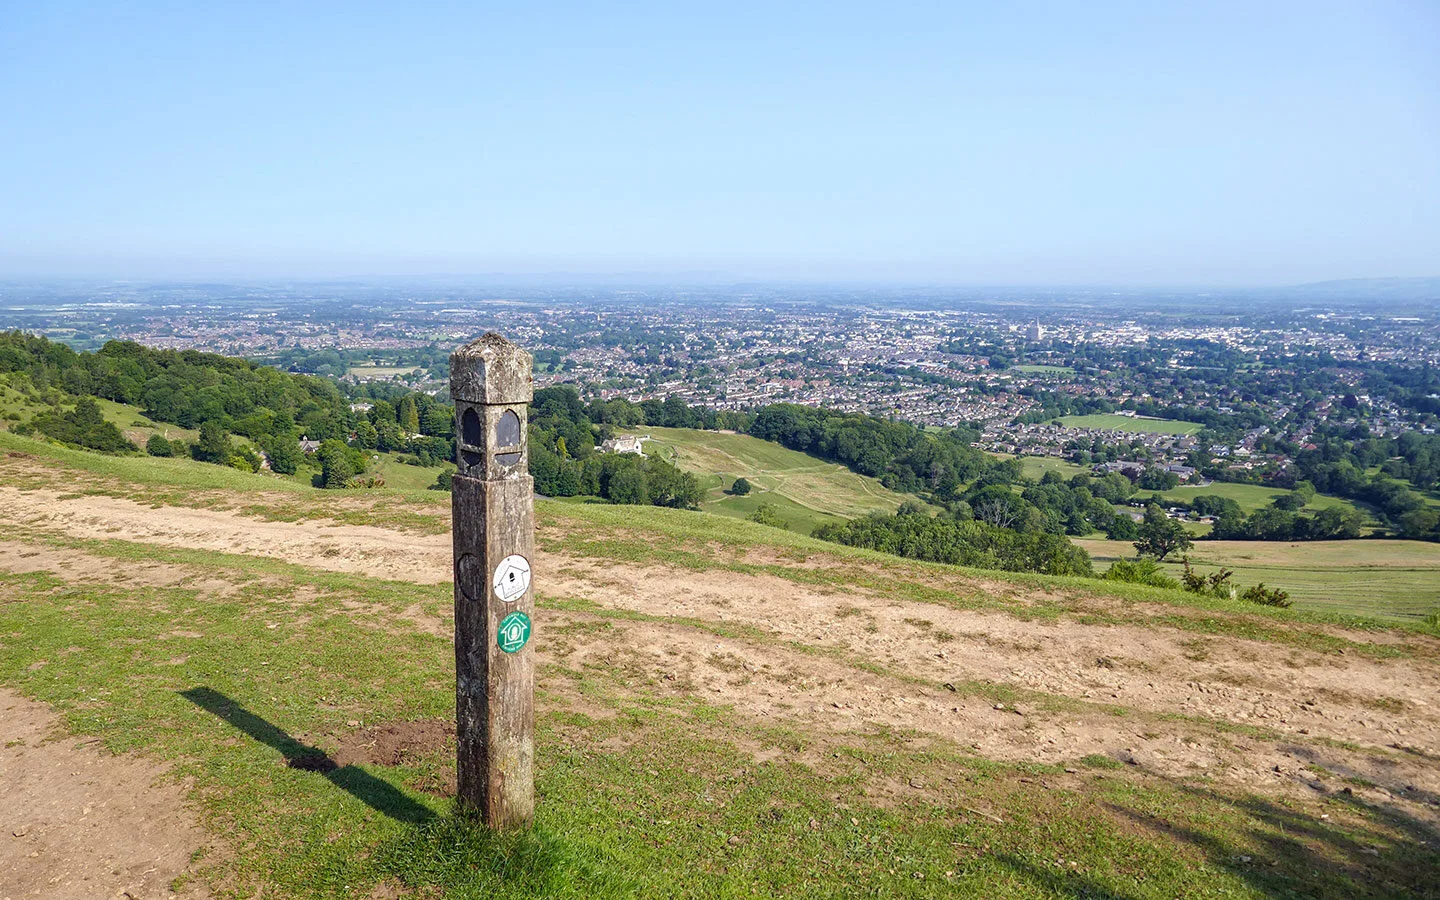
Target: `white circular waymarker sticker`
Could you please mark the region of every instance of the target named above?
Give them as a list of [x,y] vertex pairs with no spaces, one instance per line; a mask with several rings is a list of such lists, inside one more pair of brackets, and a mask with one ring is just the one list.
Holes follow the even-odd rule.
[[531,570],[528,561],[521,555],[510,555],[503,559],[496,569],[492,581],[492,586],[499,599],[506,602],[514,602],[524,595],[530,584]]

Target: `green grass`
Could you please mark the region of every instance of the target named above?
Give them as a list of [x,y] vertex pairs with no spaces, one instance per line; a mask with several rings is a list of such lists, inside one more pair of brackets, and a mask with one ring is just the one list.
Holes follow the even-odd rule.
[[[827,738],[671,693],[624,654],[628,623],[549,609],[537,642],[562,640],[567,628],[604,629],[619,651],[580,669],[542,664],[537,681],[537,821],[532,831],[494,836],[455,812],[440,788],[454,759],[444,745],[414,754],[399,765],[351,764],[326,774],[289,767],[285,760],[327,752],[355,719],[370,726],[449,718],[454,708],[450,640],[403,627],[403,610],[417,602],[432,613],[451,603],[449,585],[420,586],[326,573],[228,555],[160,551],[159,557],[193,569],[195,585],[221,580],[250,588],[220,599],[184,582],[169,589],[71,582],[41,574],[0,576],[0,634],[24,633],[26,640],[0,642],[0,682],[54,706],[72,732],[100,739],[109,750],[168,759],[226,850],[198,862],[198,876],[222,896],[352,897],[384,882],[435,897],[852,897],[1265,896],[1281,890],[1342,897],[1379,884],[1395,897],[1421,888],[1440,859],[1398,823],[1339,794],[1308,807],[1208,786],[1132,777],[1108,757],[1075,761],[1088,771],[1070,784],[1051,784],[1061,767],[994,763],[938,742],[875,730]],[[945,788],[877,803],[876,785],[916,779]],[[150,560],[146,547],[114,550]],[[1383,848],[1378,858],[1360,854],[1359,846]]]
[[410,375],[421,368],[414,366],[407,367],[399,366],[369,365],[358,365],[350,367],[347,371],[348,375],[364,378],[387,378]]
[[1011,367],[1013,371],[1030,374],[1046,374],[1069,375],[1074,374],[1074,369],[1066,366],[1044,365],[1016,365]]
[[[893,512],[905,498],[883,487],[875,480],[852,472],[845,468],[747,435],[667,428],[647,428],[639,431],[656,439],[645,444],[645,453],[662,457],[697,475],[706,491],[703,510],[737,518],[747,518],[761,503],[769,503],[792,530],[807,534],[816,526],[877,511]],[[725,493],[737,477],[745,477],[755,490],[742,498]]]
[[[1234,500],[1247,514],[1272,504],[1275,499],[1292,492],[1284,489],[1255,485],[1224,482],[1214,482],[1206,486],[1184,485],[1169,490],[1158,492],[1139,490],[1137,496],[1147,497],[1156,492],[1163,497],[1191,502],[1199,495],[1215,495]],[[1355,506],[1349,500],[1318,493],[1305,508],[1310,511],[1337,506]]]
[[[1440,609],[1440,544],[1395,540],[1356,540],[1288,543],[1276,542],[1198,541],[1189,555],[1196,570],[1208,574],[1223,566],[1236,572],[1234,578],[1243,587],[1259,582],[1288,591],[1297,608],[1395,621],[1420,622],[1428,615]],[[1113,558],[1134,556],[1134,546],[1127,542],[1079,539],[1075,542],[1088,550],[1101,569]],[[1174,575],[1182,570],[1179,561],[1164,564]]]
[[1139,433],[1153,433],[1179,435],[1193,434],[1199,432],[1204,426],[1199,423],[1183,421],[1124,416],[1108,414],[1091,414],[1060,417],[1060,421],[1066,426],[1096,429],[1108,429]]
[[[324,491],[310,485],[316,470],[303,468],[294,476],[247,472],[183,458],[155,458],[142,455],[108,455],[64,447],[45,441],[0,431],[0,450],[31,456],[39,466],[22,475],[6,474],[5,482],[20,487],[38,487],[128,497],[147,504],[235,510],[261,518],[275,520],[331,519],[346,524],[367,524],[428,533],[448,530],[449,493],[392,486],[374,490]],[[416,468],[416,474],[401,473],[415,481],[423,480],[423,470]],[[396,470],[413,468],[394,462]]]
[[[198,431],[170,424],[154,422],[146,416],[140,407],[100,398],[94,398],[104,418],[113,424],[130,440],[142,449],[151,435],[158,433],[170,438],[182,438],[188,441],[194,441],[198,435]],[[12,386],[4,375],[0,375],[0,430],[13,425],[15,420],[4,418],[11,414],[19,415],[23,421],[49,409],[48,405],[28,398]],[[76,398],[64,394],[63,404],[67,407],[72,406]]]
[[403,463],[399,460],[407,454],[371,452],[371,463],[362,477],[378,476],[385,479],[387,487],[401,491],[414,492],[426,490],[434,483],[439,473],[448,470],[453,471],[453,467],[438,466],[434,467],[416,466]]
[[[1019,458],[1021,462],[1023,476],[1030,479],[1038,480],[1045,474],[1049,472],[1055,472],[1068,480],[1076,475],[1091,474],[1091,469],[1059,458],[1044,456],[1023,456]],[[1007,454],[991,454],[1001,458],[1014,458]]]

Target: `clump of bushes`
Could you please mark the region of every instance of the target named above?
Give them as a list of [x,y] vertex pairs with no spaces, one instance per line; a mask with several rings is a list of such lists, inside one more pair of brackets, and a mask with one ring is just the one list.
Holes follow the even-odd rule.
[[1261,582],[1240,594],[1240,599],[1244,601],[1258,604],[1283,608],[1288,608],[1292,605],[1287,592],[1279,589],[1267,589],[1265,584]]
[[1187,592],[1229,599],[1234,599],[1237,589],[1231,582],[1233,571],[1222,567],[1218,571],[1207,576],[1198,574],[1192,570],[1187,555],[1181,558],[1185,569],[1180,577],[1184,588]]
[[787,529],[787,525],[776,512],[772,504],[762,503],[747,519],[752,522],[776,528]]
[[1292,605],[1288,593],[1277,588],[1267,588],[1263,582],[1242,591],[1233,583],[1233,571],[1222,567],[1218,571],[1205,575],[1194,572],[1186,555],[1182,560],[1184,568],[1178,581],[1166,575],[1155,559],[1116,560],[1100,578],[1107,580],[1174,589],[1178,588],[1190,593],[1227,599],[1236,599],[1255,604],[1286,608]]
[[1101,578],[1105,580],[1147,585],[1161,588],[1178,589],[1181,583],[1165,574],[1156,560],[1143,558],[1134,560],[1115,560]]

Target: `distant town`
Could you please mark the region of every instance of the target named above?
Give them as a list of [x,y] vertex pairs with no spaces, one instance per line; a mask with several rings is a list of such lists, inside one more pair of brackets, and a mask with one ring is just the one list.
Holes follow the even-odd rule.
[[1163,468],[1186,481],[1200,479],[1199,469],[1221,465],[1239,480],[1284,470],[1318,428],[1341,426],[1357,435],[1385,437],[1408,431],[1434,433],[1440,408],[1430,373],[1440,366],[1440,319],[1432,307],[1367,310],[1352,304],[1295,304],[1137,296],[970,294],[949,298],[937,291],[850,293],[815,289],[713,290],[696,292],[523,290],[502,294],[454,290],[387,290],[381,287],[234,287],[97,285],[87,289],[0,292],[0,326],[42,333],[82,349],[112,340],[238,355],[293,371],[331,376],[353,385],[383,381],[438,395],[446,381],[449,349],[493,328],[535,352],[537,386],[573,384],[586,399],[667,399],[723,410],[746,410],[781,401],[865,413],[941,429],[967,428],[977,446],[996,453],[1060,458],[1091,466]]

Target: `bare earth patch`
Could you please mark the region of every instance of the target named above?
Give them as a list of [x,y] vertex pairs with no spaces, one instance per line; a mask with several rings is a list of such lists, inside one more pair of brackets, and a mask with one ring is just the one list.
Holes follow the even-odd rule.
[[[172,897],[171,885],[186,872],[193,852],[204,844],[206,836],[185,803],[185,789],[181,785],[158,783],[166,767],[146,760],[111,755],[92,742],[63,737],[53,738],[59,718],[45,706],[0,688],[0,898]],[[205,896],[197,887],[182,890],[182,896]]]

